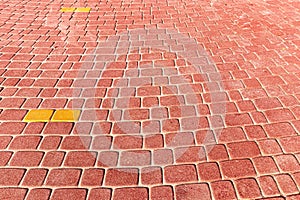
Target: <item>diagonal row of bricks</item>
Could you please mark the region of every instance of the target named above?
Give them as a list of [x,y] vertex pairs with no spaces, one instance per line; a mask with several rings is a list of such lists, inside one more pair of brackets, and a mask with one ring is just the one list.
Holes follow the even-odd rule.
[[[99,184],[103,179],[101,170],[93,169],[87,169],[83,175],[82,182],[82,186],[88,186],[95,185],[99,188],[94,188],[89,190],[89,199],[95,199],[96,195],[100,195],[101,199],[110,199],[111,195],[116,199],[128,198],[133,194],[137,195],[132,199],[147,199],[149,195],[153,199],[159,199],[163,198],[168,199],[173,199],[173,192],[177,199],[195,198],[201,198],[205,197],[207,199],[211,198],[211,194],[215,199],[221,199],[228,198],[232,199],[239,198],[258,198],[272,196],[279,196],[282,192],[287,195],[292,195],[291,198],[297,198],[297,195],[293,196],[293,194],[298,194],[298,190],[290,175],[285,174],[273,176],[261,176],[256,179],[250,178],[238,179],[234,181],[224,180],[216,181],[209,183],[194,183],[175,185],[155,186],[155,185],[149,188],[143,187],[134,187],[129,184],[127,188],[117,188],[113,190],[103,187],[99,187]],[[59,185],[63,188],[55,189],[52,192],[51,199],[57,199],[58,194],[62,195],[66,197],[70,195],[76,195],[78,199],[85,199],[87,194],[88,190],[84,188],[73,189],[80,175],[80,170],[70,169],[66,170],[62,173],[62,171],[53,171],[53,174],[57,175],[72,175],[71,178],[65,180]],[[28,198],[32,195],[37,195],[41,199],[47,199],[50,195],[52,189],[44,188],[35,188],[28,191]],[[26,181],[29,179],[30,174],[36,173],[35,177],[30,177],[36,183],[41,182],[46,172],[41,169],[27,172],[28,175],[23,182],[23,185],[27,186]],[[15,194],[9,194],[18,198],[24,198],[27,191],[21,188],[12,188],[2,189],[1,194],[6,194],[15,190]],[[125,181],[135,180],[136,176],[127,176]],[[150,179],[148,175],[142,176],[142,181],[146,181]],[[16,175],[24,173],[25,172],[14,170]],[[53,185],[52,179],[48,180],[49,185]],[[293,175],[296,179],[299,177],[299,173]],[[63,189],[66,184],[72,187]],[[156,178],[158,174],[150,174]],[[117,175],[125,176],[123,174],[118,173]],[[238,192],[236,195],[235,191],[235,187]],[[37,190],[42,190],[37,193],[36,194]],[[209,191],[212,190],[212,195]],[[81,195],[78,197],[78,193]],[[29,185],[32,186],[31,182]]]
[[[251,160],[247,159],[234,159],[229,161],[224,159],[217,162],[207,162],[204,157],[200,160],[193,158],[187,158],[176,161],[176,165],[169,165],[164,167],[165,182],[169,183],[176,182],[183,182],[196,181],[198,173],[200,181],[208,181],[217,180],[221,178],[219,167],[220,166],[223,178],[253,177],[257,175],[263,175],[287,173],[296,173],[299,169],[299,163],[293,154],[285,154],[283,155],[276,155],[275,157],[265,156],[251,158]],[[1,164],[5,166],[8,162],[10,167],[29,167],[33,169],[40,165],[43,167],[58,167],[62,165],[67,168],[78,167],[82,167],[86,168],[95,166],[97,162],[97,167],[107,167],[105,163],[101,163],[101,158],[107,158],[111,156],[110,163],[113,168],[117,163],[117,152],[112,152],[106,151],[99,153],[98,159],[96,163],[97,152],[73,151],[66,153],[62,151],[50,151],[44,154],[43,152],[21,151],[16,153],[10,161],[10,159],[13,153],[8,151],[4,151],[0,154],[3,156]],[[159,165],[154,167],[152,171],[149,170],[153,167],[147,167],[150,163],[150,161],[141,163],[148,158],[136,162],[140,162],[142,169],[141,173],[147,172],[147,168],[149,172],[161,171]],[[158,164],[164,165],[166,163],[158,163],[165,160],[161,153],[157,160]],[[12,183],[6,182],[8,177],[3,177],[1,185],[9,185]],[[125,160],[124,163],[126,163],[126,154],[131,152],[122,152],[121,161]],[[3,176],[9,176],[5,172],[11,170],[3,168]],[[195,162],[200,163],[197,165],[198,171],[197,173],[195,166],[188,163],[195,163]],[[19,181],[13,183],[18,184],[24,174],[20,174]],[[119,168],[121,174],[124,170],[126,173],[126,168]],[[164,152],[162,150],[156,152],[154,155]],[[86,159],[82,162],[78,160],[86,157]],[[185,173],[190,173],[192,176],[183,175]],[[212,152],[209,158],[215,156]],[[180,171],[185,168],[191,170]],[[119,176],[114,177],[117,182]],[[175,174],[178,176],[172,176],[169,174]],[[132,156],[127,158],[132,160]],[[165,154],[169,150],[165,150]],[[133,183],[137,184],[137,182],[130,182]],[[135,172],[137,175],[137,168]],[[161,177],[159,181],[162,182]],[[297,159],[299,156],[297,153]],[[245,166],[240,166],[242,164]],[[120,185],[123,180],[121,180]],[[125,159],[123,157],[124,154]]]
[[[298,150],[297,145],[293,145],[289,146],[289,144],[297,144],[298,140],[297,132],[293,129],[291,125],[287,123],[277,123],[279,124],[266,125],[264,128],[260,126],[254,126],[252,125],[244,127],[245,133],[242,128],[232,127],[223,129],[218,140],[219,142],[223,143],[246,142],[247,138],[256,139],[260,145],[262,140],[276,141],[273,139],[278,139],[278,140],[285,152],[293,152]],[[59,123],[55,122],[45,123],[31,123],[26,126],[27,123],[15,122],[2,122],[0,126],[1,128],[1,138],[12,138],[13,135],[16,140],[20,140],[25,139],[28,134],[37,134],[39,138],[44,140],[52,135],[62,138],[62,137],[70,134],[73,126],[72,123]],[[212,134],[211,132],[204,130],[196,132],[195,135],[187,132],[177,133],[169,133],[164,136],[158,133],[149,134],[149,137],[145,137],[133,134],[126,136],[117,134],[109,136],[110,135],[100,135],[104,132],[98,132],[97,128],[100,124],[101,128],[106,128],[108,134],[110,128],[109,123],[98,123],[98,126],[92,131],[93,137],[105,137],[109,138],[116,137],[130,138],[131,136],[139,141],[141,147],[144,139],[151,146],[150,140],[156,136],[158,146],[163,146],[163,139],[166,140],[166,144],[169,146],[188,145],[193,144],[204,144],[203,140],[206,135]],[[86,133],[89,133],[92,127],[90,123],[80,123],[75,126],[75,130],[79,131],[83,134],[85,133],[80,131],[84,129]],[[182,139],[192,137],[193,142],[188,142],[189,140],[184,140],[188,143],[170,143],[172,138],[172,137],[182,135]],[[4,143],[4,147],[8,146],[11,139]],[[272,144],[275,150],[276,143],[278,147],[277,141]],[[107,142],[107,146],[111,146],[111,142]],[[42,132],[44,137],[39,136]],[[79,136],[78,137],[78,143],[80,143]],[[22,132],[22,136],[17,136],[21,134]],[[26,147],[25,143],[23,147]],[[18,147],[22,149],[22,146]],[[74,134],[78,135],[76,132]]]

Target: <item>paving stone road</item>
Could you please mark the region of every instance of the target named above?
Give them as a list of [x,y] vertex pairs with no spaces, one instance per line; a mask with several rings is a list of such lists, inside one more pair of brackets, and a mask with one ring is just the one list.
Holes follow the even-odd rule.
[[76,1],[72,0],[58,1],[0,0],[0,199],[7,200],[148,200],[269,199],[300,199],[300,49],[300,2],[296,0],[279,1],[275,0],[225,0],[199,1],[176,0],[162,1],[139,0]]

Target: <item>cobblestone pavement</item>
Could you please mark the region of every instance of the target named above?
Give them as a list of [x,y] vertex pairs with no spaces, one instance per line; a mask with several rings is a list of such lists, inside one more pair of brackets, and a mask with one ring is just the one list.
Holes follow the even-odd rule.
[[179,0],[158,1],[142,0],[76,1],[72,0],[58,1],[0,0],[0,199],[53,200],[63,199],[74,200],[88,199],[93,200],[145,200],[256,199],[299,199],[300,179],[300,81],[300,2],[296,0],[279,1],[275,0],[232,1],[228,0],[197,1]]

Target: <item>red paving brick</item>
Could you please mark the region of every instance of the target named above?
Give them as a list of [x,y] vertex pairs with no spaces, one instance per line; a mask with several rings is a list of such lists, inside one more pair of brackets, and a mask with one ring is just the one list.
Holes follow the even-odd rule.
[[176,200],[177,199],[181,200],[188,199],[209,199],[211,198],[209,189],[208,185],[204,183],[199,183],[201,184],[192,184],[180,185],[176,186],[175,191]]
[[151,190],[150,199],[157,200],[162,199],[167,200],[171,200],[173,199],[174,191],[173,193],[173,188],[170,186],[155,186],[157,187],[152,187]]
[[230,181],[216,181],[211,184],[213,195],[214,198],[217,199],[235,199],[237,198],[235,192],[233,185]]
[[[0,132],[0,199],[54,200],[63,199],[139,200],[148,199],[160,200],[183,199],[299,199],[300,175],[300,142],[299,138],[300,126],[300,90],[299,11],[300,7],[298,1],[189,1],[185,0],[152,2],[138,1],[79,2],[71,0],[65,3],[16,1],[2,1],[0,10]],[[22,122],[23,118],[30,109],[77,109],[82,110],[79,122]],[[63,13],[59,11],[61,7],[90,7],[92,11],[85,13]]]
[[27,199],[33,200],[36,199],[46,200],[49,199],[50,193],[51,195],[51,190],[49,189],[37,188],[33,188],[35,189],[30,190],[28,194]]
[[258,178],[258,179],[262,193],[265,196],[271,196],[280,195],[280,192],[274,179],[272,176],[262,176]]
[[244,199],[246,198],[250,199],[257,198],[261,197],[261,195],[260,191],[259,186],[256,181],[255,179],[250,178],[246,178],[244,179],[240,179],[235,181],[238,193],[240,197],[240,198]]
[[140,188],[136,187],[138,188],[117,188],[114,193],[113,198],[113,199],[118,200],[128,199],[135,200],[144,200],[148,199],[148,192],[147,188]]
[[125,169],[120,168],[122,169],[109,169],[106,174],[105,185],[112,186],[116,186],[133,185],[137,185],[138,183],[138,179],[139,175],[138,173],[138,169],[129,169],[123,168]]
[[52,200],[56,200],[71,199],[82,200],[86,199],[87,192],[88,191],[84,189],[72,188],[61,188],[63,189],[58,189],[54,190],[52,194],[50,199]]
[[45,169],[32,169],[28,170],[22,183],[23,186],[41,186],[44,182],[45,178],[47,174],[47,170]]
[[177,165],[173,166],[167,166],[164,171],[165,178],[167,183],[172,183],[189,182],[197,181],[197,176],[196,167],[193,165]]
[[24,175],[25,171],[24,169],[20,169],[14,168],[16,169],[11,168],[9,169],[1,169],[0,174],[1,172],[1,179],[0,181],[1,185],[10,185],[15,186],[13,185],[18,185],[22,179],[23,175]]
[[28,191],[27,189],[21,188],[0,188],[0,195],[1,199],[5,199],[10,198],[8,199],[23,200],[25,198],[26,194]]
[[45,184],[51,186],[74,186],[78,185],[81,173],[81,170],[77,169],[54,169],[50,171],[46,181]]

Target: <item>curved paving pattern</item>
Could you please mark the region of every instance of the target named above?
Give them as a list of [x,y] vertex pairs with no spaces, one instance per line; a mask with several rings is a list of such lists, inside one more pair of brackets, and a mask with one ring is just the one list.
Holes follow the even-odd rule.
[[[0,0],[0,155],[0,199],[52,199],[99,199],[103,200],[182,199],[298,199],[300,182],[299,154],[300,150],[299,73],[300,56],[299,45],[300,5],[298,1],[188,1],[184,0],[158,1],[42,1],[36,2],[15,0],[9,1]],[[58,116],[59,121],[29,122],[23,119],[33,110],[50,110],[52,118],[53,111],[67,110],[68,115]],[[81,112],[78,121],[63,121],[64,117],[69,117],[70,111]],[[189,48],[179,42],[194,41]],[[188,50],[201,49],[201,56]]]

